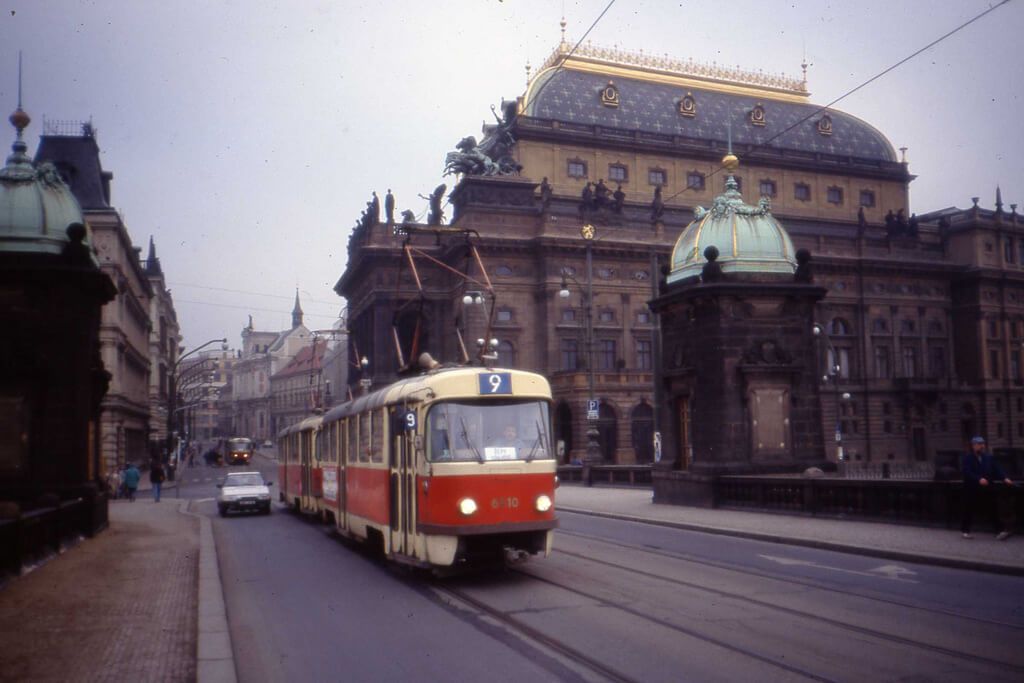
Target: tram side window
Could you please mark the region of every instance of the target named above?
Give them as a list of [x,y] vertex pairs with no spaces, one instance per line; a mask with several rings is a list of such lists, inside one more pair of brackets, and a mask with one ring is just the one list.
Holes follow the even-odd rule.
[[372,461],[378,463],[383,462],[384,441],[383,432],[384,416],[385,414],[383,408],[376,416],[374,420],[371,413],[372,457]]
[[328,428],[329,432],[325,456],[328,461],[333,463],[337,461],[337,441],[339,429],[339,422],[335,422],[330,424]]
[[369,436],[370,436],[370,430],[369,426],[370,414],[367,412],[359,415],[358,419],[359,425],[359,445],[358,458],[360,462],[369,462],[369,451],[371,447]]
[[358,446],[358,431],[355,418],[346,418],[346,422],[348,433],[348,446],[345,458],[346,463],[355,462],[357,458]]

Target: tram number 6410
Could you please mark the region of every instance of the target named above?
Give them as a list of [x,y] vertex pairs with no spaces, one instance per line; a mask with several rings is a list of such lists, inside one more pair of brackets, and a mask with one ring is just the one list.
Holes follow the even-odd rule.
[[497,509],[506,508],[513,509],[518,508],[519,504],[518,498],[513,496],[507,497],[498,497],[492,499],[491,504],[492,509]]

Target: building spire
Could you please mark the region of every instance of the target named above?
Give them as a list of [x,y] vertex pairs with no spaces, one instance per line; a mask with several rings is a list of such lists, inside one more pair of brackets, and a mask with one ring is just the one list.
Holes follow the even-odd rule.
[[27,154],[27,146],[23,139],[23,132],[32,120],[22,108],[22,56],[19,50],[18,73],[18,101],[16,110],[9,116],[9,121],[16,130],[16,139],[12,146],[12,153],[7,159],[7,167],[0,171],[0,176],[8,178],[32,173],[31,161]]
[[162,275],[162,272],[159,260],[156,254],[155,242],[153,236],[150,236],[148,252],[145,264],[145,270],[148,275]]
[[996,197],[995,204],[997,212],[1002,213],[1003,208],[1003,204],[1001,196],[1001,190],[999,185],[997,183],[996,193]]
[[292,314],[292,329],[297,328],[303,324],[303,312],[300,305],[298,288],[296,288],[295,302]]

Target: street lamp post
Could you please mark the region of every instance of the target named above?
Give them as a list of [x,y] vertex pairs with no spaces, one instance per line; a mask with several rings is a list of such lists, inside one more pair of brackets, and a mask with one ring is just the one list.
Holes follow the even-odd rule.
[[[594,226],[587,224],[580,229],[586,246],[586,286],[583,304],[585,319],[585,342],[588,374],[587,425],[586,435],[587,439],[583,478],[586,485],[592,485],[592,477],[591,466],[602,461],[598,430],[596,424],[598,416],[598,401],[595,395],[593,311],[593,278],[592,245],[595,235]],[[563,268],[561,288],[559,292],[560,298],[567,299],[570,295],[567,283],[567,277],[579,287],[579,282]]]
[[840,363],[839,355],[832,343],[823,325],[815,322],[812,329],[814,335],[824,340],[828,350],[828,369],[822,380],[827,383],[831,378],[835,397],[835,434],[837,462],[842,475],[845,471],[846,459],[843,448],[842,412],[844,404],[852,399],[850,392],[840,392],[839,384],[842,367]]
[[178,383],[178,372],[181,362],[186,358],[211,345],[217,343],[222,344],[222,350],[227,351],[227,338],[210,340],[180,356],[172,363],[169,378],[167,440],[169,452],[176,449],[175,434],[180,431],[180,427],[176,407],[179,388]]

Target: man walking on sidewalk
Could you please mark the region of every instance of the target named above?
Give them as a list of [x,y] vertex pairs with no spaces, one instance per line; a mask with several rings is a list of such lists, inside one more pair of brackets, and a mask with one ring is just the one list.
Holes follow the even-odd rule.
[[997,508],[993,483],[999,479],[1009,485],[1013,484],[1012,480],[1007,478],[992,455],[985,450],[986,443],[984,437],[976,436],[971,439],[971,451],[965,454],[962,459],[963,487],[963,503],[962,534],[964,538],[972,538],[971,531],[974,515],[978,506],[982,507],[990,518],[998,539],[1003,541],[1010,535],[1002,527]]
[[152,484],[152,488],[154,497],[154,502],[160,502],[162,482],[166,479],[164,468],[158,459],[154,459],[150,471],[150,480]]

